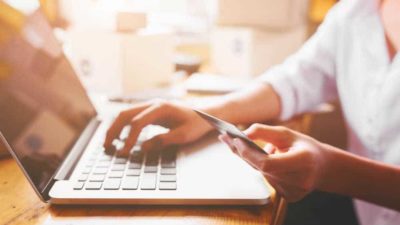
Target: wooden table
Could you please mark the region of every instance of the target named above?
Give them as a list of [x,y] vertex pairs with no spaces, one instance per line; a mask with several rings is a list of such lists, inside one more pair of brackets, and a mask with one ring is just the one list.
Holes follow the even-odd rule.
[[[169,224],[174,225],[185,224],[239,224],[254,225],[263,224],[276,225],[281,224],[286,207],[284,201],[278,201],[273,194],[271,204],[263,206],[57,206],[41,202],[13,158],[8,157],[0,159],[0,225],[5,224],[41,224],[46,221],[49,224],[64,225],[87,224],[107,224],[114,225],[117,220],[117,225],[132,224]],[[306,132],[309,121],[308,116],[304,117],[299,117],[284,123],[280,124],[302,132]]]
[[180,224],[244,224],[248,225],[259,224],[270,224],[271,217],[275,204],[271,204],[264,206],[54,206],[41,202],[15,162],[12,158],[0,159],[0,224],[40,224],[45,221],[57,224],[106,224],[105,222],[121,225],[122,224],[171,224],[175,225]]

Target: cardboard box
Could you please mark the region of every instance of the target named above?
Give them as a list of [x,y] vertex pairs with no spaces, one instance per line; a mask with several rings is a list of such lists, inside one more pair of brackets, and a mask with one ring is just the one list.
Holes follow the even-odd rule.
[[239,0],[217,0],[217,6],[216,21],[218,25],[237,26],[254,26],[264,28],[286,29],[307,23],[308,17],[309,0],[245,0],[247,1]]
[[232,76],[247,78],[256,76],[262,73],[270,67],[283,62],[285,58],[296,51],[303,43],[307,37],[307,26],[301,26],[291,30],[278,32],[279,31],[264,30],[241,27],[221,27],[214,30],[212,35],[211,54],[211,58],[213,66],[217,73]]
[[117,25],[117,31],[120,32],[132,32],[142,28],[145,28],[147,25],[147,16],[145,13],[133,12],[118,12],[117,15],[116,21]]
[[174,42],[173,35],[165,32],[159,33],[121,33],[105,31],[69,31],[67,35],[67,53],[74,67],[82,79],[85,85],[89,90],[103,92],[111,94],[130,93],[139,90],[156,87],[169,82],[174,70],[173,60]]

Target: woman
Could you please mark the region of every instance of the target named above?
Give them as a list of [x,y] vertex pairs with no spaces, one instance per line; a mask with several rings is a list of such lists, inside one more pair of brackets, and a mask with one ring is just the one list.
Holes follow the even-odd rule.
[[[400,0],[347,0],[339,3],[332,9],[316,33],[298,52],[283,63],[268,71],[250,87],[245,90],[223,97],[220,102],[203,108],[206,112],[233,123],[248,124],[277,118],[286,119],[311,109],[320,103],[336,99],[341,101],[349,135],[349,152],[343,151],[286,128],[255,124],[245,131],[249,137],[270,143],[267,148],[272,154],[265,156],[252,150],[240,140],[222,136],[221,139],[229,145],[232,150],[255,168],[261,171],[274,188],[289,201],[297,201],[314,190],[318,190],[345,195],[355,198],[355,206],[360,224],[365,225],[400,224],[400,144],[400,106],[399,102],[400,90]],[[124,125],[129,124],[133,127],[122,154],[128,152],[134,144],[141,129],[148,124],[157,123],[171,128],[170,132],[157,136],[143,144],[143,149],[150,149],[155,146],[186,143],[194,141],[209,131],[211,127],[188,108],[181,105],[170,103],[149,103],[136,106],[120,114],[116,121],[108,131],[105,146],[109,147]]]

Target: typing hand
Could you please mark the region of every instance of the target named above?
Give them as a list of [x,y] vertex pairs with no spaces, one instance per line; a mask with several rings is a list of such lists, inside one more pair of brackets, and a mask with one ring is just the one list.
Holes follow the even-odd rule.
[[142,149],[147,150],[147,149],[162,148],[169,145],[189,143],[199,138],[212,128],[191,109],[180,105],[164,101],[153,101],[155,102],[139,104],[126,111],[122,111],[111,126],[107,132],[104,147],[107,149],[111,149],[114,139],[118,138],[123,128],[128,124],[131,128],[128,137],[122,150],[118,151],[117,154],[122,155],[128,155],[130,151],[137,141],[139,135],[143,128],[150,124],[159,125],[168,128],[169,132],[157,135],[142,144]]
[[262,141],[268,143],[264,149],[271,154],[267,155],[251,149],[245,142],[237,138],[232,138],[227,135],[220,136],[221,140],[228,144],[232,151],[238,155],[253,167],[261,172],[272,186],[288,201],[297,201],[316,188],[324,170],[325,152],[321,143],[312,138],[284,127],[275,127],[257,124],[254,124],[244,132],[250,139]]

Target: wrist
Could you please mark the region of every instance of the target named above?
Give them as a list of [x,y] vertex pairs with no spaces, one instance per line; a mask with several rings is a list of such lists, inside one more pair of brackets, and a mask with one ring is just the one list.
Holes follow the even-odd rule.
[[[230,99],[225,96],[216,100],[211,104],[209,104],[199,108],[200,110],[205,112],[206,113],[218,118],[232,123],[235,123],[234,113],[232,113],[232,108],[236,108],[232,105],[232,100]],[[212,129],[211,125],[210,127],[209,125],[210,129]]]
[[360,185],[358,189],[364,187],[357,182],[355,182],[359,177],[355,174],[359,173],[358,169],[364,170],[359,162],[354,155],[349,153],[344,150],[337,148],[327,144],[321,144],[321,152],[323,152],[323,162],[324,166],[321,170],[321,177],[320,181],[318,185],[318,190],[334,193],[342,194],[346,194],[349,184],[352,183],[355,185]]
[[335,182],[333,181],[334,177],[332,177],[332,171],[334,171],[336,154],[336,150],[330,145],[324,143],[318,142],[318,165],[319,163],[318,170],[318,176],[317,181],[315,187],[315,189],[322,191],[328,191],[329,189],[330,183]]

